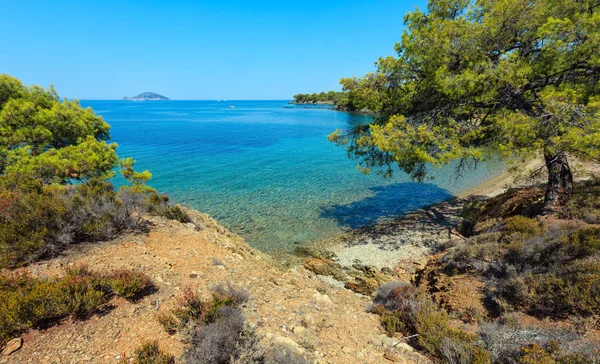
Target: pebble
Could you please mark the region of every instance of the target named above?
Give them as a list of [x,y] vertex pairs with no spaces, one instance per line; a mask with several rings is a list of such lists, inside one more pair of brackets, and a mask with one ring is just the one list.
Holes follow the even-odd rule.
[[314,301],[319,304],[331,305],[334,303],[333,302],[329,296],[324,294],[318,293],[317,293],[313,295],[313,297]]
[[8,342],[2,352],[2,355],[7,356],[8,356],[19,350],[22,346],[23,342],[22,338],[14,338]]

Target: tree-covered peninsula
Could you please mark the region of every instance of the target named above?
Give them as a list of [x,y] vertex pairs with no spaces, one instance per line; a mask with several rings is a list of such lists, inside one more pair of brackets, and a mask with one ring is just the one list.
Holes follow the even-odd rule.
[[350,93],[343,91],[330,91],[328,92],[324,92],[308,94],[300,94],[294,95],[294,101],[290,102],[293,104],[310,104],[333,105],[335,110],[344,111],[352,111],[371,112],[365,108],[360,109],[356,107]]

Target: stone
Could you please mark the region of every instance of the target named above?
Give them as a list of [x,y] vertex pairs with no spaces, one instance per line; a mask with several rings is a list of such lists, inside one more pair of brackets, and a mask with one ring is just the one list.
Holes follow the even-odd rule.
[[301,335],[306,332],[306,329],[304,327],[300,326],[297,326],[292,329],[293,333],[297,335]]
[[317,293],[313,295],[313,298],[316,303],[326,305],[331,305],[334,303],[333,302],[329,296],[323,294]]
[[316,322],[314,315],[310,314],[305,314],[302,319],[301,321],[302,325],[306,327],[310,327],[314,325]]
[[340,270],[340,266],[330,261],[325,259],[315,258],[304,258],[302,261],[304,268],[318,275],[331,276],[339,280],[343,281],[345,278]]
[[351,348],[346,346],[347,347],[343,347],[342,350],[342,352],[346,354],[350,354],[352,353],[352,349]]
[[393,348],[398,344],[401,342],[398,339],[390,337],[386,337],[383,341],[384,345],[389,348]]
[[414,352],[414,348],[409,345],[408,344],[404,342],[397,343],[395,347],[409,352]]
[[14,338],[7,343],[5,348],[3,349],[2,354],[4,356],[8,356],[19,350],[22,346],[23,342],[22,338]]
[[379,283],[375,278],[370,278],[356,277],[354,281],[350,281],[346,282],[345,287],[346,288],[355,292],[363,295],[370,296],[375,292],[376,292],[379,287]]
[[394,362],[398,362],[400,361],[397,356],[392,353],[388,351],[387,350],[384,354],[384,358],[389,361]]

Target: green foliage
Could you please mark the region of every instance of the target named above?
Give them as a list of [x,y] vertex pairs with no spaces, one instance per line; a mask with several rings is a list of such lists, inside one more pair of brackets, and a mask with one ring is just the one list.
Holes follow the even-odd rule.
[[146,202],[146,206],[149,213],[158,215],[174,220],[184,223],[192,222],[192,220],[188,214],[178,205],[172,205],[167,194],[160,195],[154,192],[148,195]]
[[[72,315],[77,318],[83,319],[94,313],[114,295],[128,298],[137,297],[148,292],[151,283],[147,277],[140,273],[131,271],[123,270],[108,275],[92,272],[83,266],[67,271],[63,277],[50,279],[36,278],[20,273],[0,274],[0,346],[13,337],[29,329],[55,323],[65,317]],[[144,285],[130,285],[132,276],[144,282]],[[120,287],[129,287],[121,290]],[[114,287],[120,288],[115,291]]]
[[149,171],[140,172],[136,172],[133,167],[136,161],[131,158],[126,158],[119,161],[119,166],[121,167],[120,172],[127,181],[131,184],[130,188],[137,193],[148,193],[155,192],[155,190],[145,184],[151,179],[152,175]]
[[26,173],[47,183],[52,182],[64,183],[73,180],[86,180],[92,178],[107,179],[113,175],[112,168],[117,164],[117,157],[115,152],[116,144],[106,144],[109,137],[109,125],[89,108],[83,109],[77,101],[61,100],[53,88],[46,90],[36,86],[26,88],[16,79],[7,75],[0,75],[0,175],[8,173]]
[[106,282],[115,295],[131,300],[135,300],[145,294],[154,287],[148,276],[140,272],[126,269],[121,269],[116,271],[115,271],[105,277]]
[[510,236],[518,235],[518,237],[523,239],[527,239],[532,237],[541,235],[543,233],[543,229],[541,225],[538,221],[534,219],[521,216],[514,216],[504,220],[504,228],[503,233]]
[[0,210],[0,268],[20,266],[47,256],[51,256],[63,250],[70,244],[82,241],[93,241],[111,238],[124,229],[141,227],[131,214],[135,201],[128,204],[124,203],[118,194],[113,191],[112,184],[95,180],[91,180],[84,184],[69,185],[65,186],[55,184],[45,185],[39,180],[26,175],[14,175],[0,176],[0,199],[2,206]]
[[294,95],[294,102],[300,104],[306,104],[324,102],[330,102],[336,104],[345,97],[345,93],[341,92],[330,91],[326,93],[325,92],[309,94],[300,94]]
[[599,82],[600,60],[597,50],[600,46],[600,9],[594,0],[570,1],[547,0],[539,1],[518,0],[498,1],[429,0],[427,12],[416,10],[405,15],[406,29],[395,49],[398,57],[379,58],[376,71],[361,78],[348,78],[341,81],[343,88],[358,108],[367,108],[380,115],[371,125],[355,127],[348,131],[336,131],[329,137],[334,143],[346,146],[350,155],[359,160],[361,169],[367,173],[375,169],[388,177],[394,164],[420,182],[427,176],[430,166],[442,166],[459,159],[461,168],[499,154],[508,158],[517,168],[522,160],[544,153],[552,179],[548,181],[552,188],[560,181],[568,195],[570,171],[567,163],[566,154],[589,160],[600,160]]
[[160,348],[157,341],[151,341],[144,344],[135,350],[134,363],[137,364],[169,364],[174,363],[174,358],[171,354],[163,352]]

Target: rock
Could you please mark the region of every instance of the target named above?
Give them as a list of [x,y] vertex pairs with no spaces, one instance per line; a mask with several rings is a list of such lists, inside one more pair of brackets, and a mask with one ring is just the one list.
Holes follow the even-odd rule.
[[352,349],[349,347],[343,347],[342,350],[342,352],[346,354],[350,354],[352,353]]
[[297,335],[301,335],[305,333],[306,331],[307,330],[303,327],[301,326],[297,326],[292,329],[292,332]]
[[384,358],[389,361],[394,362],[398,362],[400,361],[398,357],[392,353],[388,351],[387,350],[384,354]]
[[331,305],[334,303],[333,302],[329,296],[323,294],[317,293],[313,295],[313,298],[316,303],[326,305]]
[[387,336],[383,335],[372,335],[370,341],[374,346],[378,347],[383,345],[385,337]]
[[7,343],[5,348],[3,349],[2,354],[4,356],[8,356],[19,350],[22,346],[23,342],[22,338],[14,338]]
[[186,223],[185,226],[190,229],[194,230],[196,229],[196,225],[192,223]]
[[413,352],[415,351],[413,347],[404,342],[397,343],[395,347],[409,352]]
[[401,342],[397,339],[392,337],[385,337],[387,338],[383,339],[383,344],[390,349],[393,348]]
[[371,296],[375,292],[376,292],[379,286],[379,282],[374,278],[370,278],[356,277],[354,281],[350,281],[346,282],[345,287],[346,288],[353,291],[367,296]]
[[316,322],[315,317],[311,314],[305,314],[302,319],[301,321],[302,325],[306,327],[310,327],[314,325]]
[[423,258],[415,259],[413,262],[414,265],[417,271],[423,270],[427,265],[429,261],[429,258],[427,257],[421,257]]
[[287,348],[299,354],[303,355],[305,351],[302,347],[293,340],[287,337],[277,335],[273,335],[269,338],[268,336],[267,339],[272,342],[268,345],[265,345],[265,347],[272,348],[278,347],[281,348]]
[[313,272],[318,275],[331,276],[342,281],[346,279],[340,270],[340,266],[336,264],[329,260],[318,258],[305,258],[301,260],[303,264],[306,269]]

